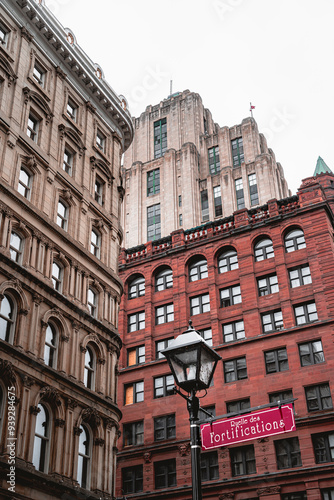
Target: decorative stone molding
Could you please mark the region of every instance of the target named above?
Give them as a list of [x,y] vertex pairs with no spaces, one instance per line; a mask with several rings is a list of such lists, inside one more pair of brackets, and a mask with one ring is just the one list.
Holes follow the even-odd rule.
[[7,382],[8,385],[13,385],[15,382],[16,378],[12,363],[10,361],[6,360],[0,359],[0,375],[2,380]]
[[24,39],[30,43],[34,38],[34,36],[23,26],[21,29],[21,35]]
[[35,381],[33,379],[26,375],[21,375],[21,378],[24,386],[28,388],[30,388],[33,384],[34,386]]
[[67,75],[58,65],[56,68],[56,74],[61,80],[65,80],[67,76]]
[[65,420],[63,419],[58,418],[56,419],[55,420],[55,426],[57,427],[64,428],[65,424]]
[[92,428],[96,428],[100,425],[102,420],[97,410],[94,408],[89,407],[89,408],[84,409],[82,413],[82,420],[90,424]]
[[81,343],[80,345],[80,350],[82,353],[86,353],[87,351],[86,347],[84,347]]
[[45,386],[40,390],[41,399],[49,401],[54,404],[58,406],[62,405],[61,404],[61,400],[60,399],[58,390],[50,386]]
[[30,409],[29,410],[31,414],[36,416],[41,410],[39,410],[41,409],[37,407],[39,406],[30,406]]
[[38,92],[33,91],[26,86],[22,89],[25,97],[24,98],[25,103],[26,103],[30,100],[29,99],[33,101],[43,112],[45,115],[46,120],[46,124],[47,124],[52,120],[53,116],[53,114],[48,104],[44,98],[37,93]]
[[74,426],[73,428],[73,432],[75,436],[80,436],[81,432],[82,434],[82,429],[78,426]]
[[78,406],[78,404],[74,399],[70,398],[66,398],[66,404],[68,409],[72,411]]
[[105,445],[105,440],[101,438],[96,438],[94,442],[95,444],[96,445],[101,447]]
[[281,490],[281,486],[268,486],[270,487],[260,488],[257,491],[257,495],[259,496],[266,495],[272,495],[279,494]]
[[235,499],[234,498],[235,494],[233,493],[225,493],[218,496],[219,500]]
[[185,443],[187,444],[182,444],[178,446],[178,450],[181,456],[185,456],[189,454],[190,449],[189,447],[189,443]]
[[152,461],[152,456],[151,452],[147,452],[143,454],[144,462],[147,463],[151,463]]

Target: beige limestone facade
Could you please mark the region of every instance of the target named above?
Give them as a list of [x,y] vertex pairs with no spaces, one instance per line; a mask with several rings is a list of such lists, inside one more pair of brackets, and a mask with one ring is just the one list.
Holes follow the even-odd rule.
[[124,155],[123,174],[123,183],[126,191],[122,211],[122,224],[125,232],[124,243],[125,248],[131,248],[151,240],[158,240],[181,228],[188,229],[230,215],[235,211],[242,208],[255,209],[273,198],[280,199],[290,196],[282,167],[276,160],[273,152],[267,145],[266,139],[258,130],[257,124],[253,118],[245,118],[240,125],[221,127],[213,121],[211,112],[205,108],[199,95],[187,90],[181,93],[176,93],[154,106],[148,106],[141,116],[133,120],[135,132],[133,142]]
[[77,43],[74,34],[62,26],[42,1],[22,0],[2,0],[0,8],[0,470],[0,497],[27,499],[113,498],[115,491],[115,456],[121,413],[117,405],[117,377],[121,342],[118,332],[118,312],[123,287],[118,275],[118,257],[123,234],[120,223],[120,206],[124,192],[121,175],[121,157],[132,141],[133,127],[125,98],[116,94],[105,80],[102,68],[92,62]]

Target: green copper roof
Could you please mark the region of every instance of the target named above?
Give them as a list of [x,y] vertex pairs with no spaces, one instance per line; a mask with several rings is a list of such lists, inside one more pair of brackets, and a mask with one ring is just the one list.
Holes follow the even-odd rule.
[[331,170],[320,156],[319,155],[317,162],[315,170],[313,176],[315,176],[322,173],[333,173]]

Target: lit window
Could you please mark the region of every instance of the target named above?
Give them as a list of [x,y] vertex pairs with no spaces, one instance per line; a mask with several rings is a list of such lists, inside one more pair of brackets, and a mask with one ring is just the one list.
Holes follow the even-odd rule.
[[169,268],[165,268],[156,275],[155,282],[155,290],[157,291],[161,291],[173,287],[173,274],[171,269]]
[[145,294],[145,279],[143,276],[139,276],[132,280],[129,284],[128,293],[129,299],[132,299],[146,295]]
[[52,268],[52,277],[51,277],[54,289],[58,291],[58,292],[62,292],[62,287],[63,271],[62,267],[55,261],[53,261]]
[[189,266],[189,281],[191,282],[206,278],[208,277],[208,268],[206,259],[199,259],[192,261],[192,262]]
[[91,443],[90,432],[86,426],[80,425],[80,430],[78,454],[78,465],[77,480],[81,488],[89,489],[90,483],[91,452]]
[[90,313],[92,317],[97,317],[98,297],[96,292],[91,288],[89,288],[88,291],[87,303]]
[[128,384],[124,386],[125,391],[124,392],[124,404],[127,405],[136,403],[144,401],[144,383],[143,381],[139,381],[139,382]]
[[275,446],[277,463],[277,468],[280,469],[299,467],[302,466],[301,454],[300,452],[299,441],[297,437],[292,438],[279,440],[274,442]]
[[276,349],[277,350],[268,351],[264,353],[265,358],[266,372],[267,374],[280,372],[289,370],[288,358],[286,348]]
[[244,208],[245,208],[245,202],[243,186],[243,182],[241,178],[235,180],[235,185],[237,204],[237,208],[238,210]]
[[19,176],[18,191],[21,195],[30,200],[31,193],[32,177],[28,170],[27,170],[23,167],[21,167]]
[[100,258],[101,242],[101,238],[100,234],[96,229],[92,229],[91,234],[91,246],[90,250],[92,254],[98,258]]
[[45,83],[45,79],[46,73],[45,69],[37,62],[36,61],[33,70],[33,78],[40,86],[44,87]]
[[156,322],[155,320],[156,325],[158,325],[174,321],[174,305],[172,304],[168,304],[156,308],[155,310],[156,312],[155,316]]
[[78,107],[77,106],[72,99],[69,98],[67,104],[66,112],[69,117],[73,120],[76,121],[77,119],[77,111]]
[[225,251],[219,256],[218,261],[218,267],[219,273],[224,273],[233,270],[238,269],[238,258],[237,253],[234,249],[230,249],[232,250]]
[[0,338],[6,342],[13,343],[13,339],[15,326],[15,321],[16,309],[15,304],[9,295],[5,294],[2,299],[0,305]]
[[209,170],[211,175],[214,175],[220,172],[220,165],[219,152],[219,148],[220,147],[217,146],[213,147],[208,150],[209,166]]
[[145,363],[145,346],[144,345],[142,346],[138,346],[127,350],[127,360],[128,361],[127,366],[133,366],[139,364]]
[[167,149],[167,127],[166,118],[163,119],[158,121],[154,123],[154,158],[158,158],[164,155]]
[[161,236],[161,223],[160,204],[156,204],[147,208],[147,237],[148,241],[153,241],[159,239]]
[[286,234],[285,239],[285,249],[287,253],[291,253],[292,252],[306,247],[305,239],[303,231],[299,229],[295,229]]
[[144,444],[144,422],[139,420],[138,422],[134,422],[123,425],[123,442],[124,446],[136,446]]
[[211,311],[210,310],[210,301],[209,294],[206,294],[202,295],[190,298],[190,312],[191,316]]
[[98,149],[104,153],[105,152],[106,138],[102,132],[98,130],[96,136],[96,145]]
[[151,196],[160,192],[160,168],[147,172],[147,196]]
[[128,332],[130,333],[138,330],[145,329],[145,312],[143,311],[128,316]]
[[42,404],[38,404],[38,411],[36,418],[35,432],[33,454],[33,458],[32,462],[36,470],[43,472],[48,472],[48,459],[49,453],[50,431],[50,420],[49,413],[46,407]]
[[30,114],[29,113],[28,121],[27,134],[33,141],[37,143],[38,139],[39,121],[34,115]]
[[251,174],[249,175],[248,176],[249,188],[250,194],[250,198],[251,206],[253,206],[259,204],[258,189],[257,185],[256,174]]
[[58,337],[56,329],[52,324],[48,324],[46,330],[45,342],[44,353],[44,361],[46,365],[56,369],[57,347]]
[[94,390],[95,384],[96,358],[92,348],[88,346],[87,346],[85,354],[84,376],[84,385],[88,388]]
[[20,264],[22,263],[23,242],[23,238],[18,234],[14,231],[11,232],[10,245],[10,255],[12,260]]
[[255,261],[260,261],[275,257],[274,256],[274,254],[273,245],[271,239],[267,238],[265,238],[258,241],[255,245],[254,249],[255,257]]
[[233,167],[237,167],[241,165],[242,162],[244,162],[244,155],[243,140],[242,138],[238,138],[236,139],[231,141],[232,149]]
[[72,175],[73,162],[74,158],[74,154],[67,149],[65,149],[64,154],[63,165],[63,169],[67,174]]
[[238,321],[223,325],[223,334],[224,342],[230,342],[245,339],[245,334],[244,323],[241,319],[241,321]]
[[68,216],[69,210],[67,205],[61,200],[59,200],[57,210],[57,219],[56,221],[58,226],[67,231],[68,223]]
[[215,217],[222,216],[222,206],[221,187],[219,186],[217,186],[213,188],[214,207],[215,213]]
[[254,445],[250,445],[230,449],[231,464],[233,477],[252,474],[256,474],[256,466],[254,449]]

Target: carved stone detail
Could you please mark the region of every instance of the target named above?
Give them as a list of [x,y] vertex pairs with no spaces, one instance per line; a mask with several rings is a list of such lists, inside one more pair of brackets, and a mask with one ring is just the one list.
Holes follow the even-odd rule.
[[92,428],[96,428],[101,424],[101,420],[102,420],[97,410],[94,408],[89,407],[89,408],[84,409],[82,413],[82,420],[90,424]]
[[258,496],[267,495],[272,495],[280,493],[281,489],[281,486],[270,486],[268,487],[260,488],[257,490],[257,494]]
[[152,461],[152,456],[151,452],[145,452],[143,456],[145,464],[146,463],[151,463]]

